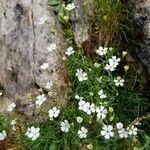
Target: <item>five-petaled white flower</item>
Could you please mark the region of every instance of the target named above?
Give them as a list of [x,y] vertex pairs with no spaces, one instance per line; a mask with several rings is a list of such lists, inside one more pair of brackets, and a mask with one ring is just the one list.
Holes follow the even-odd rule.
[[81,82],[88,79],[87,77],[87,73],[86,73],[81,69],[77,69],[75,76],[76,75],[77,76],[79,81]]
[[33,141],[37,139],[40,135],[40,128],[39,127],[35,128],[33,125],[30,129],[29,127],[25,135],[29,137],[27,138],[31,138],[32,140]]
[[83,111],[85,112],[89,115],[92,115],[90,114],[95,112],[95,104],[94,103],[90,104],[88,101],[83,107]]
[[86,102],[84,100],[80,100],[78,104],[79,106],[79,110],[83,110],[85,106]]
[[126,129],[123,128],[119,130],[118,131],[119,137],[122,138],[127,138],[128,136],[128,132],[124,130]]
[[52,81],[48,81],[46,84],[45,88],[49,90],[50,90],[53,84]]
[[105,139],[109,139],[114,136],[114,132],[111,130],[113,130],[113,126],[111,125],[104,125],[102,128],[101,135],[104,136]]
[[61,131],[68,133],[66,132],[68,132],[70,128],[70,124],[69,124],[68,120],[63,120],[65,121],[61,122],[60,126],[61,124]]
[[52,121],[54,119],[52,118],[57,118],[60,112],[60,110],[56,107],[54,107],[47,112],[49,112],[49,116]]
[[106,64],[105,69],[106,70],[114,71],[118,65],[120,61],[120,58],[115,57],[117,56],[112,56],[112,58],[108,60],[109,62],[110,63]]
[[49,63],[43,63],[40,67],[41,69],[45,70],[49,67]]
[[65,53],[66,55],[70,56],[71,55],[75,52],[73,48],[74,47],[71,47],[67,48],[67,49]]
[[14,103],[12,103],[8,106],[7,111],[11,112],[16,106],[16,104]]
[[36,103],[35,101],[36,105],[41,106],[46,100],[46,98],[44,94],[40,95],[38,95],[36,99]]
[[4,140],[7,135],[6,131],[4,129],[1,133],[0,131],[0,141]]
[[79,131],[78,129],[78,131],[79,138],[83,139],[81,138],[86,138],[87,137],[87,133],[88,131],[85,127],[81,127]]
[[99,95],[101,99],[105,99],[107,97],[106,93],[105,95],[103,90],[101,90],[98,92],[98,96]]
[[123,86],[124,84],[124,79],[121,79],[120,75],[119,77],[116,77],[118,78],[114,80],[116,86]]
[[120,122],[116,124],[117,129],[122,129],[123,128],[123,124]]
[[100,56],[104,56],[103,55],[107,54],[108,50],[108,48],[106,47],[103,48],[101,45],[96,51],[96,53],[100,55]]
[[71,3],[66,6],[66,10],[70,11],[74,9],[75,8],[75,4],[73,3]]
[[110,65],[112,63],[115,67],[119,64],[120,60],[120,58],[115,57],[117,56],[112,56],[111,60],[110,58],[109,61]]
[[132,126],[130,127],[128,127],[127,130],[129,135],[137,135],[137,133],[138,129],[136,127]]
[[83,119],[83,118],[79,116],[76,118],[78,123],[82,123]]
[[57,48],[55,43],[51,43],[47,48],[48,52],[51,52]]
[[114,71],[115,69],[114,65],[112,64],[106,64],[105,69],[106,70]]
[[39,20],[38,24],[40,25],[45,24],[45,23],[48,18],[46,14],[44,14]]
[[96,108],[97,118],[99,119],[100,118],[105,119],[108,112],[106,108],[104,106],[100,106]]

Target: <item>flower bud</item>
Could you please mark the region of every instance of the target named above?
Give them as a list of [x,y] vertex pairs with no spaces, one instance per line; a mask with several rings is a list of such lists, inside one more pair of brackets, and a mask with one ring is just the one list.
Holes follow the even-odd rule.
[[124,67],[125,71],[128,71],[129,67],[130,66],[126,65]]
[[122,52],[122,57],[125,57],[127,54],[127,52],[125,51]]

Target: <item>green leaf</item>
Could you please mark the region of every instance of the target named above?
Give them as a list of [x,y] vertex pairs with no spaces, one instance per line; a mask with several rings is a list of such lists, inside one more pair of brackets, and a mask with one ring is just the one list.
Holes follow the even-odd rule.
[[59,5],[61,2],[61,0],[49,0],[49,5],[54,6]]
[[49,150],[57,150],[57,147],[55,143],[54,143],[50,145]]

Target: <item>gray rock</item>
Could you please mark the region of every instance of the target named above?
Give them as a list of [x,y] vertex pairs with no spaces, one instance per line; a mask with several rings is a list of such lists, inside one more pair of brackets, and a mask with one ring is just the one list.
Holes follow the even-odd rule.
[[74,11],[74,13],[71,19],[73,22],[74,38],[74,39],[77,44],[81,44],[88,39],[89,35],[88,34],[89,25],[88,20],[88,16],[87,16],[91,8],[93,1],[93,0],[92,1],[90,0],[87,1],[87,7],[85,10],[84,2],[86,1],[82,0],[74,0],[74,1],[76,8]]
[[[19,102],[25,101],[25,97],[26,93],[30,93],[31,89],[38,85],[39,88],[44,88],[47,82],[50,80],[56,84],[58,88],[65,86],[64,76],[62,73],[64,67],[61,59],[63,52],[65,46],[61,27],[56,17],[51,9],[47,4],[47,0],[1,0],[0,3],[0,85],[4,87],[5,95],[4,100],[1,100],[0,105],[6,101],[8,101],[4,104],[8,105],[8,102],[18,101],[18,97],[23,97]],[[57,47],[54,51],[48,53],[47,47],[52,43],[56,43]],[[49,63],[49,68],[46,70],[41,70],[40,67],[44,62]],[[45,22],[42,23],[42,19],[45,15]]]
[[135,27],[138,33],[137,38],[138,39],[140,38],[139,44],[140,42],[140,47],[137,51],[137,54],[142,63],[145,65],[148,71],[149,76],[150,74],[150,1],[148,0],[130,0],[129,3],[132,7],[134,11],[135,23]]

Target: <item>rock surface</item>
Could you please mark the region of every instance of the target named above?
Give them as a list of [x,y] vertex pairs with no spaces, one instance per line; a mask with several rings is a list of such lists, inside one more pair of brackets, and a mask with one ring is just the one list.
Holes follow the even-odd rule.
[[89,29],[87,13],[89,10],[88,8],[90,4],[90,0],[86,1],[89,3],[84,4],[84,0],[74,0],[74,1],[76,8],[74,11],[74,13],[71,19],[72,19],[73,23],[74,39],[76,43],[77,44],[81,44],[88,39],[89,35],[88,34],[88,27]]
[[[0,87],[6,94],[1,97],[0,104],[0,111],[4,110],[8,103],[15,102],[19,101],[20,105],[26,105],[26,102],[27,96],[32,95],[32,91],[33,92],[37,91],[37,87],[40,88],[46,87],[45,86],[48,81],[52,81],[59,92],[61,92],[61,90],[65,85],[64,75],[62,73],[64,68],[61,60],[63,53],[64,46],[64,42],[63,36],[61,31],[61,27],[56,17],[51,9],[47,4],[47,0],[1,0],[0,3]],[[53,43],[56,44],[56,49],[50,52],[46,49]],[[49,65],[48,69],[43,70],[39,67],[44,63],[48,63]],[[28,101],[27,105],[31,105]],[[32,105],[27,108],[33,107]]]
[[[65,42],[62,29],[57,17],[54,13],[52,7],[48,6],[48,0],[1,0],[0,3],[0,93],[2,90],[3,94],[0,98],[0,112],[6,109],[9,103],[16,102],[18,107],[19,112],[24,113],[30,116],[35,113],[32,111],[35,107],[34,103],[37,95],[43,93],[37,90],[41,88],[44,88],[49,81],[53,81],[53,89],[47,95],[49,102],[44,106],[45,108],[55,101],[61,101],[61,105],[65,105],[66,94],[66,90],[65,73],[62,58],[64,56]],[[71,18],[72,22],[72,27],[74,35],[74,40],[77,45],[81,45],[88,40],[89,36],[88,29],[89,31],[88,15],[93,8],[93,0],[83,1],[85,0],[74,0],[76,8],[72,12]],[[41,67],[44,63],[48,64],[48,68],[45,70],[41,69]],[[49,49],[52,45],[52,44],[56,45],[56,49],[49,51]]]
[[136,38],[141,40],[137,41],[137,42],[140,46],[139,50],[137,50],[137,52],[138,56],[141,61],[146,67],[148,71],[149,76],[150,74],[150,0],[129,0],[130,5],[131,4],[134,11],[135,23],[136,29],[138,32],[139,33]]

